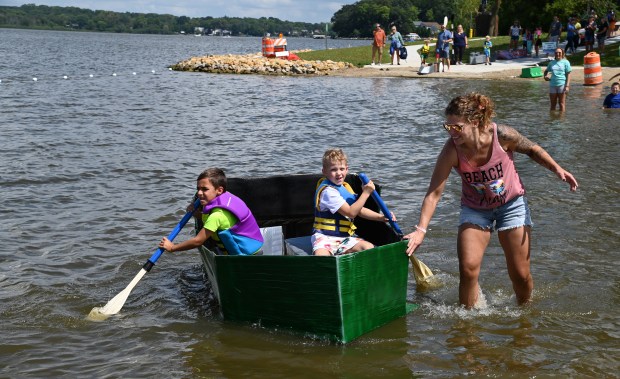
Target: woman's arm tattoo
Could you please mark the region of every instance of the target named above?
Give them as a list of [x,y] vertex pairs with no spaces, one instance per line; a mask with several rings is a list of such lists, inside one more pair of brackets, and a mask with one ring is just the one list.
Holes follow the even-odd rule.
[[553,165],[549,160],[550,158],[545,150],[537,144],[522,135],[517,131],[515,129],[505,125],[498,125],[497,131],[498,133],[498,138],[515,151],[527,155],[533,160],[549,170],[553,170]]
[[518,131],[511,127],[504,125],[498,125],[497,130],[498,138],[505,143],[515,151],[529,156],[533,159],[535,159],[536,149],[533,148],[538,145],[533,142],[519,133]]

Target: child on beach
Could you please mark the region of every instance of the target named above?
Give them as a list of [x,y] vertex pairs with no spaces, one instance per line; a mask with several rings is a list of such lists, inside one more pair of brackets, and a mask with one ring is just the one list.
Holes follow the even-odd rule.
[[328,149],[324,154],[322,160],[322,172],[324,176],[318,183],[314,200],[315,207],[314,211],[315,215],[313,229],[312,243],[313,247],[313,255],[322,256],[338,255],[356,252],[373,248],[373,244],[355,235],[355,226],[352,221],[357,216],[367,219],[382,222],[387,221],[383,215],[364,207],[366,201],[375,189],[372,181],[362,187],[362,194],[357,195],[345,180],[348,173],[348,158],[341,149]]
[[209,168],[201,173],[197,179],[197,196],[200,200],[201,209],[194,211],[195,216],[201,215],[202,227],[195,237],[178,244],[174,244],[165,237],[161,240],[159,247],[171,252],[188,250],[201,246],[209,239],[213,240],[222,254],[237,255],[253,255],[261,249],[264,241],[257,223],[250,210],[240,198],[226,191],[227,180],[223,171],[218,168]]
[[542,41],[541,37],[542,33],[542,29],[540,26],[536,28],[535,33],[535,41],[534,45],[536,57],[540,56],[539,55],[539,50],[542,46]]
[[484,52],[486,59],[485,65],[491,65],[490,59],[491,49],[491,48],[493,45],[490,39],[491,39],[489,35],[487,35],[483,44],[484,50]]
[[421,59],[421,63],[422,65],[426,65],[426,59],[427,59],[430,52],[429,40],[427,39],[425,39],[424,44],[418,51],[418,52],[420,55]]

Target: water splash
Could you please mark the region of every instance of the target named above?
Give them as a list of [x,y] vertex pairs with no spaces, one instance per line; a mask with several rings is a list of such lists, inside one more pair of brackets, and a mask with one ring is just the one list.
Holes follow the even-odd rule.
[[108,319],[111,315],[102,313],[101,311],[102,307],[94,307],[90,312],[86,318],[87,320],[97,322],[102,322]]

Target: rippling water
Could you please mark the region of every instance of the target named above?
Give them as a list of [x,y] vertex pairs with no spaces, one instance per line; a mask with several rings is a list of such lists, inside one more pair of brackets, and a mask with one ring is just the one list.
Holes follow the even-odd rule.
[[[565,117],[548,113],[547,84],[541,81],[508,82],[423,79],[233,76],[171,72],[165,67],[194,55],[259,52],[260,39],[49,32],[0,29],[0,194],[0,241],[0,315],[2,322],[0,369],[2,377],[319,377],[455,377],[464,375],[509,376],[613,377],[619,366],[619,285],[618,180],[614,172],[618,162],[618,114],[599,110],[606,87],[573,87]],[[415,224],[437,153],[446,137],[440,126],[442,110],[452,96],[474,90],[482,91],[497,100],[497,120],[514,126],[544,147],[581,182],[576,195],[550,173],[523,156],[516,159],[533,211],[532,269],[535,281],[535,301],[530,308],[516,307],[499,242],[494,237],[483,264],[481,286],[488,306],[468,313],[458,307],[458,267],[455,248],[460,182],[452,176],[419,256],[441,279],[442,287],[419,294],[412,282],[409,299],[423,305],[420,309],[343,347],[287,332],[222,321],[195,252],[164,255],[136,287],[119,315],[98,324],[84,319],[92,307],[103,305],[129,283],[161,239],[178,222],[193,191],[196,174],[208,166],[222,166],[230,177],[319,172],[321,155],[326,146],[340,146],[350,154],[352,170],[365,172],[384,186],[384,197],[407,231]],[[289,39],[290,49],[324,48],[324,40]],[[368,41],[329,41],[332,47],[364,44]]]

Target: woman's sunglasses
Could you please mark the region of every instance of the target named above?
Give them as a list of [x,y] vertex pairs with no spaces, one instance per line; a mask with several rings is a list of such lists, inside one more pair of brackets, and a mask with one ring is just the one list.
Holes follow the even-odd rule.
[[463,129],[464,125],[458,124],[453,124],[443,123],[443,126],[445,130],[449,132],[451,130],[453,130],[460,133]]

